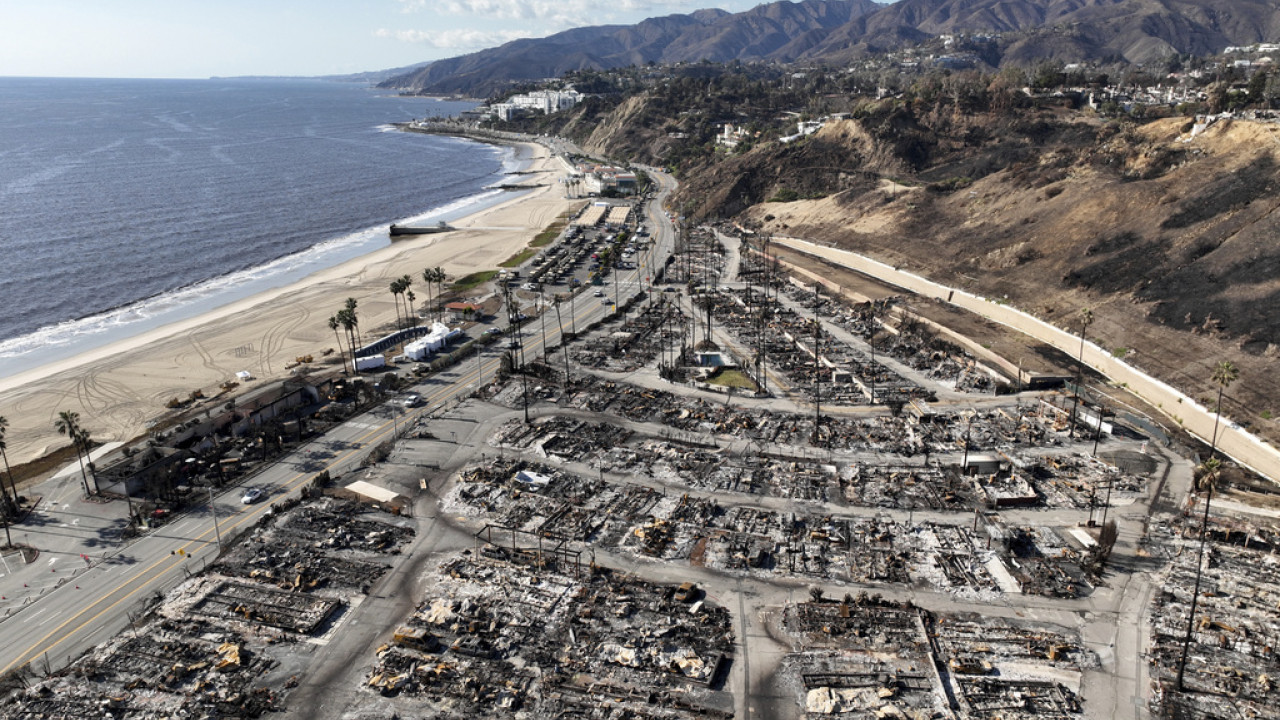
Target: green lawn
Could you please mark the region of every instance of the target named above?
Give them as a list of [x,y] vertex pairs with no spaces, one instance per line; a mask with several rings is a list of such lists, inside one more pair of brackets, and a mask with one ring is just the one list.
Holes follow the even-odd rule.
[[558,219],[541,232],[530,242],[530,247],[537,248],[544,247],[552,242],[567,225],[567,219]]
[[530,247],[519,252],[501,263],[499,267],[510,268],[518,267],[537,253],[536,249]]
[[734,369],[724,369],[714,376],[705,380],[709,384],[748,390],[752,392],[757,392],[759,388],[756,384],[747,374],[740,370]]
[[490,281],[497,276],[498,270],[487,270],[469,274],[459,279],[453,283],[451,287],[453,291],[460,292],[472,289],[480,285]]

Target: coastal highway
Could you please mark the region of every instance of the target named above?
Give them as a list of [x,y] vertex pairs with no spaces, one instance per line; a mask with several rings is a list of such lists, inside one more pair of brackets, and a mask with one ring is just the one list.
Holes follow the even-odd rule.
[[[85,548],[88,568],[49,591],[0,622],[0,674],[30,665],[36,671],[61,668],[85,651],[128,629],[132,620],[152,597],[169,590],[210,563],[218,556],[220,542],[253,526],[269,512],[272,503],[292,494],[324,469],[337,478],[355,469],[374,447],[392,438],[397,431],[453,402],[483,381],[492,379],[499,368],[501,352],[481,352],[476,361],[466,360],[411,388],[425,400],[423,407],[408,411],[392,400],[333,429],[258,473],[249,483],[266,491],[268,496],[255,504],[241,504],[243,486],[225,489],[221,494],[150,534],[103,552],[103,544]],[[630,294],[638,292],[647,273],[663,265],[674,246],[675,228],[660,207],[675,185],[668,175],[653,173],[661,188],[647,210],[653,243],[634,271],[616,272],[613,282]],[[612,310],[589,296],[576,303],[574,323],[585,327]],[[541,349],[542,332],[524,332],[525,357],[535,357]],[[546,342],[553,346],[560,341],[558,324],[548,322]],[[81,502],[79,512],[94,513],[95,505]],[[565,316],[566,329],[572,318]]]

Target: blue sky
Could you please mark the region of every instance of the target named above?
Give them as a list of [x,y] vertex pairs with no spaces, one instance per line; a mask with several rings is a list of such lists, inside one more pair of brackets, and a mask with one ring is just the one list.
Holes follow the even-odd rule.
[[218,75],[321,75],[385,69],[463,54],[522,37],[540,37],[574,27],[605,24],[631,24],[646,18],[715,7],[735,12],[760,4],[760,0],[311,0],[0,0],[0,76],[127,77],[201,78]]

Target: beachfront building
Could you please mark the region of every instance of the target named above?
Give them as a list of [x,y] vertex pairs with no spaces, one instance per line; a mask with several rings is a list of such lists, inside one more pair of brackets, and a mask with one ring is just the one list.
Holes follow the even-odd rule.
[[450,320],[456,322],[473,320],[482,317],[484,313],[482,306],[474,303],[464,302],[448,302],[443,308],[448,314]]
[[571,108],[583,100],[583,95],[571,87],[565,90],[540,90],[513,96],[501,103],[496,103],[489,106],[491,115],[503,121],[507,121],[525,114],[534,113],[550,114]]
[[637,187],[637,177],[635,173],[624,168],[590,163],[581,163],[576,166],[576,174],[582,187],[588,195],[604,195],[609,194],[628,195],[635,194]]

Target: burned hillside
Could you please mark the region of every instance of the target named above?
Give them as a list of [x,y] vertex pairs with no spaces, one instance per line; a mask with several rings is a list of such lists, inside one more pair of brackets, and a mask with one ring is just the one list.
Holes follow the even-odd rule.
[[[774,159],[805,155],[801,145],[826,147],[832,166],[846,158],[851,171],[825,195],[808,187],[791,202],[760,202],[736,217],[771,234],[828,242],[919,273],[933,280],[1008,303],[1077,333],[1080,309],[1090,307],[1098,320],[1089,328],[1090,339],[1196,397],[1210,395],[1207,366],[1228,358],[1250,376],[1262,377],[1280,345],[1280,326],[1272,321],[1280,307],[1280,288],[1275,279],[1280,256],[1274,244],[1277,135],[1280,125],[1256,120],[1162,120],[1135,127],[1076,119],[1042,117],[1021,141],[1006,127],[970,147],[956,137],[932,145],[938,162],[919,169],[887,147],[873,152],[877,140],[860,119],[832,121],[817,134],[770,154],[760,149],[683,185],[684,197],[722,198],[758,170],[730,164],[753,161],[761,174],[775,178],[774,195],[800,167],[765,170]],[[1257,431],[1280,398],[1273,385],[1243,386],[1227,412],[1252,421]],[[886,172],[885,156],[896,156],[902,174]],[[812,172],[808,182],[820,182],[822,173]]]

